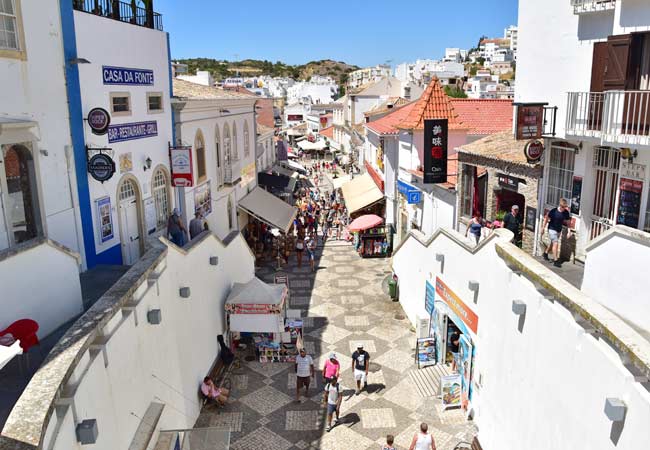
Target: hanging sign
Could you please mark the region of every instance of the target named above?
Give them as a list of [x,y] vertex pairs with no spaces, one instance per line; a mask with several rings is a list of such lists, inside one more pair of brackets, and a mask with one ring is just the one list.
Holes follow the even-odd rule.
[[110,117],[109,112],[102,108],[94,108],[89,111],[87,116],[87,120],[93,134],[100,135],[106,134],[110,125]]
[[537,139],[542,138],[544,113],[544,104],[539,104],[537,105],[519,105],[517,108],[516,140],[529,139]]
[[192,161],[192,148],[189,146],[181,146],[177,147],[170,147],[169,150],[170,163],[172,175],[172,185],[176,187],[188,187],[193,186]]
[[152,137],[158,135],[157,125],[157,121],[148,121],[144,122],[130,123],[125,124],[111,125],[108,129],[108,142],[112,143],[138,139]]
[[541,141],[537,140],[531,140],[525,145],[524,149],[524,153],[528,163],[533,164],[538,163],[541,159],[544,149],[544,145]]
[[102,72],[103,84],[108,85],[134,85],[149,86],[154,84],[154,74],[152,70],[119,67],[107,66],[102,66]]
[[111,157],[102,153],[98,153],[91,157],[87,164],[87,170],[94,179],[103,183],[111,178],[115,172],[116,168],[115,164]]
[[443,183],[447,182],[447,163],[448,125],[448,119],[437,119],[433,120],[424,120],[424,140],[423,183],[428,184]]

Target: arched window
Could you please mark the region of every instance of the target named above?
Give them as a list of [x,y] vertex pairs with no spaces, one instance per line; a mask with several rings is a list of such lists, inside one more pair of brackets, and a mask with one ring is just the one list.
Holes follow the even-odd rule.
[[232,127],[232,143],[231,141],[232,150],[231,148],[232,154],[232,160],[234,161],[238,161],[239,159],[237,144],[237,129],[236,124],[237,123],[233,122]]
[[243,136],[244,142],[244,158],[246,158],[250,156],[250,136],[248,124],[247,120],[244,124]]
[[123,181],[122,185],[120,186],[119,201],[128,201],[132,200],[136,198],[136,189],[134,185],[133,180],[129,179]]
[[195,139],[196,158],[197,174],[198,181],[199,183],[205,180],[206,176],[206,160],[204,139],[201,130],[198,130]]
[[167,221],[170,214],[170,210],[169,206],[170,202],[169,188],[170,184],[166,171],[161,167],[155,170],[152,180],[152,195],[155,203],[156,219],[156,226],[158,230],[166,226]]
[[234,214],[232,201],[230,195],[228,198],[227,207],[228,223],[228,227],[229,231],[233,229],[233,214]]
[[7,189],[4,194],[0,191],[8,220],[7,231],[14,244],[20,243],[35,238],[42,233],[42,227],[34,162],[31,149],[31,143],[1,145],[2,150],[0,162],[4,161],[4,173],[0,173],[0,182],[5,178]]
[[221,142],[219,130],[219,125],[217,124],[215,128],[215,152],[217,185],[219,188],[223,183],[222,165],[221,156]]

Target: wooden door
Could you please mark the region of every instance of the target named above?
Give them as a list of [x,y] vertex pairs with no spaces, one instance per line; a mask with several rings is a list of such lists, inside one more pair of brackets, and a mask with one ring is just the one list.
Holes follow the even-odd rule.
[[632,35],[623,35],[609,36],[607,43],[607,60],[603,77],[603,90],[625,90],[628,86],[628,73],[630,53],[632,39]]
[[589,98],[588,121],[587,126],[589,130],[602,130],[602,123],[604,111],[604,105],[605,71],[607,66],[608,56],[608,42],[599,42],[594,44],[592,66],[591,84]]

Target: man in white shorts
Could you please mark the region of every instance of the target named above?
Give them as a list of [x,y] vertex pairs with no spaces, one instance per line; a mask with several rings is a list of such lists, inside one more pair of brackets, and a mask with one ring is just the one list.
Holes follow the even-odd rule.
[[363,382],[364,388],[367,388],[367,379],[369,364],[369,354],[363,348],[363,343],[357,343],[357,349],[352,355],[352,368],[356,382],[357,387],[356,391],[356,395],[359,395],[361,388],[361,382]]

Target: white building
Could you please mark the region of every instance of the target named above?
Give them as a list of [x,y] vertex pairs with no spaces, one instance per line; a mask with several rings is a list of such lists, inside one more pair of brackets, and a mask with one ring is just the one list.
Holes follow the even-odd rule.
[[516,56],[518,48],[518,28],[516,25],[512,25],[504,30],[504,39],[509,40],[510,44],[510,49],[514,55],[516,61]]
[[307,82],[297,82],[288,88],[287,89],[287,103],[290,105],[298,103],[309,104],[323,104],[332,103],[338,92],[338,85],[335,83],[326,84]]
[[[64,64],[65,51],[62,39],[61,13],[57,1],[40,4],[24,2],[5,2],[1,11],[5,25],[0,25],[0,77],[2,81],[0,88],[0,209],[0,251],[41,236],[46,236],[83,255],[84,249],[80,213],[78,203],[75,160],[70,131],[70,117],[66,92],[66,70],[71,70],[72,64]],[[16,31],[5,38],[6,26]]]
[[564,0],[549,0],[543,6],[532,0],[521,0],[519,14],[520,26],[516,102],[542,102],[557,108],[556,135],[545,139],[544,182],[540,196],[540,221],[544,211],[556,206],[561,197],[570,199],[574,234],[562,241],[567,257],[586,258],[587,249],[598,236],[617,223],[641,230],[650,231],[650,143],[647,118],[650,114],[650,101],[648,69],[650,60],[650,3],[637,1],[611,2],[587,1],[574,2],[574,8],[568,8]]
[[[428,83],[432,77],[437,77],[444,86],[450,84],[455,85],[463,78],[465,71],[462,61],[450,60],[438,61],[437,60],[417,60],[412,63],[403,63],[396,66],[394,77],[405,83]],[[458,50],[456,49],[447,49],[450,50]]]
[[491,99],[498,98],[497,93],[499,82],[499,75],[492,75],[489,70],[478,70],[475,76],[469,78],[466,84],[466,92],[469,98],[480,99]]
[[208,71],[199,71],[194,75],[184,74],[180,74],[176,76],[176,78],[197,84],[200,84],[206,86],[214,86],[215,82],[210,72]]
[[468,55],[468,50],[457,48],[445,48],[445,56],[443,60],[445,62],[456,62],[460,63],[464,62]]
[[194,182],[192,187],[176,188],[180,206],[187,224],[193,218],[196,210],[202,209],[210,229],[222,240],[232,232],[242,229],[247,223],[247,215],[237,213],[237,204],[257,185],[256,152],[255,97],[232,91],[190,83],[179,79],[173,79],[173,106],[177,141],[182,145],[192,145]]
[[388,65],[376,65],[378,66],[360,69],[349,73],[348,78],[348,89],[356,89],[371,82],[377,81],[383,78],[390,77],[392,74],[392,68]]

